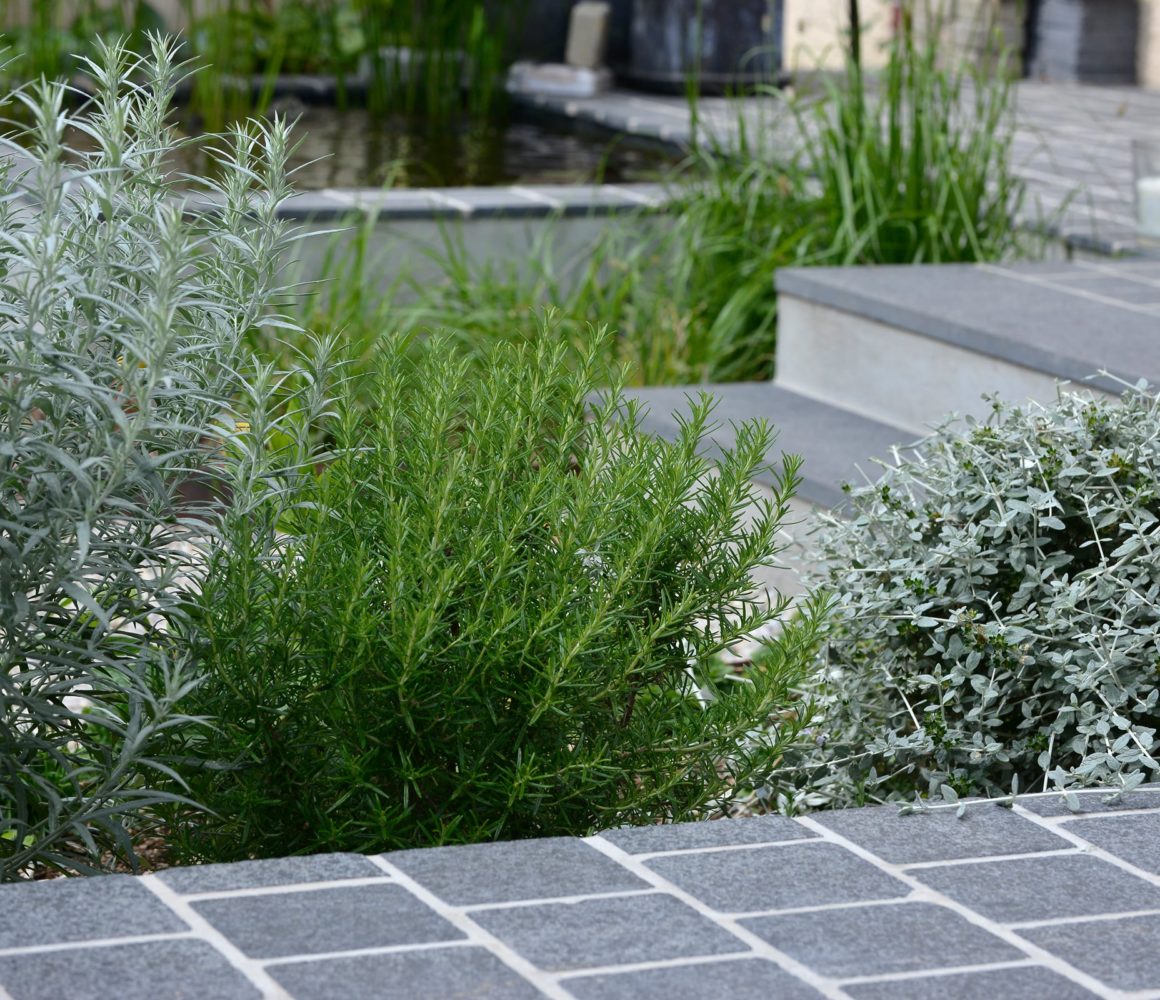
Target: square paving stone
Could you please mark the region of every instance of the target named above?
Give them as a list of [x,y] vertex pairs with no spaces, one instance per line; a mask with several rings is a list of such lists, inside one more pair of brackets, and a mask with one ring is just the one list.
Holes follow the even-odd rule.
[[650,888],[648,884],[614,861],[580,840],[569,838],[548,838],[539,840],[481,844],[395,852],[383,858],[449,903],[460,905],[509,902]]
[[65,878],[0,886],[0,949],[142,935],[186,932],[190,928],[144,886],[130,876],[111,875],[88,878]]
[[775,910],[903,897],[912,891],[907,884],[834,844],[818,843],[653,858],[645,863],[648,867],[717,910],[734,913]]
[[901,903],[896,905],[845,908],[807,913],[747,918],[739,923],[797,961],[824,974],[839,977],[917,971],[1022,959],[1026,954],[948,909],[927,903]]
[[749,951],[746,945],[739,939],[670,895],[657,894],[475,911],[471,915],[474,921],[542,969],[558,971]]
[[0,958],[0,986],[12,1000],[262,1000],[262,992],[207,943],[188,939],[4,956]]
[[218,892],[246,889],[272,887],[310,882],[328,882],[355,878],[386,877],[384,873],[367,858],[353,854],[327,854],[311,856],[291,857],[194,866],[169,869],[159,872],[156,876],[176,891],[183,894]]
[[745,959],[620,973],[568,978],[561,981],[565,988],[579,1000],[639,1000],[644,997],[667,1000],[702,1000],[717,997],[727,1000],[821,1000],[821,993],[767,959]]
[[844,985],[842,990],[855,1000],[931,1000],[940,996],[957,1000],[1095,1000],[1096,994],[1056,973],[1041,967],[1018,967],[997,970],[922,977],[872,983]]
[[635,854],[750,844],[773,843],[817,836],[814,832],[785,817],[777,816],[763,816],[738,819],[724,819],[689,823],[656,825],[620,828],[601,832],[600,836],[628,853]]
[[539,1000],[543,994],[493,955],[478,947],[456,947],[281,964],[268,967],[268,973],[298,1000],[471,1000]]
[[1018,930],[1018,934],[1111,987],[1124,990],[1160,990],[1160,965],[1157,961],[1157,944],[1160,940],[1160,915],[1107,920],[1087,921]]
[[1119,796],[1106,789],[1087,791],[1079,791],[1075,793],[1079,811],[1073,811],[1062,794],[1057,793],[1017,798],[1017,805],[1035,814],[1047,817],[1061,816],[1065,817],[1095,813],[1104,813],[1139,809],[1160,808],[1160,787],[1145,786]]
[[1068,832],[1078,836],[1141,869],[1156,874],[1160,874],[1160,813],[1118,816],[1110,815],[1074,821],[1067,824]]
[[902,864],[1065,849],[1074,846],[1067,841],[1004,808],[984,804],[971,808],[960,818],[952,808],[900,815],[897,807],[890,806],[849,809],[817,814],[813,819],[889,862]]
[[399,885],[381,884],[196,901],[192,906],[249,957],[270,958],[463,939],[464,934]]
[[1097,858],[1073,855],[1035,859],[1015,860],[920,869],[911,873],[914,877],[952,899],[991,919],[1008,923],[1085,916],[1160,908],[1160,888]]

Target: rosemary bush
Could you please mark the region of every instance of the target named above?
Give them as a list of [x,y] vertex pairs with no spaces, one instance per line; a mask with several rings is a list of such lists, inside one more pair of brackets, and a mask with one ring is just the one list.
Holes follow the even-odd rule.
[[[214,812],[178,817],[178,845],[186,857],[221,860],[323,850],[370,850],[591,831],[595,827],[691,817],[772,760],[799,725],[789,693],[811,661],[817,609],[807,608],[757,670],[737,676],[712,658],[723,646],[782,612],[751,595],[750,572],[773,556],[775,533],[796,480],[797,460],[788,459],[773,503],[756,498],[750,480],[770,445],[770,429],[754,422],[739,429],[737,446],[715,466],[697,455],[709,422],[710,402],[698,402],[678,442],[669,444],[639,432],[637,410],[614,389],[588,414],[602,369],[597,341],[577,360],[562,347],[500,345],[480,365],[438,338],[417,354],[405,338],[390,338],[369,375],[345,380],[328,425],[330,455],[321,471],[304,470],[280,489],[239,496],[203,584],[198,621],[206,679],[189,698],[194,711],[215,718],[213,735],[186,734],[182,752],[205,766],[182,770],[196,797]],[[258,422],[236,442],[242,464],[259,465],[273,438]]]
[[1001,794],[1012,790],[1102,784],[1130,788],[1154,775],[1160,651],[1160,397],[1134,388],[1119,403],[1064,393],[1053,406],[1009,407],[995,400],[991,420],[943,427],[874,484],[851,491],[853,517],[828,519],[817,550],[828,568],[824,581],[840,598],[828,653],[818,741],[799,763],[809,779],[797,787],[798,800],[814,804],[945,791],[946,796]]
[[[181,581],[197,563],[196,539],[174,505],[174,490],[204,459],[201,447],[235,390],[241,335],[269,319],[280,235],[273,208],[284,192],[285,129],[276,123],[253,136],[239,133],[221,158],[224,180],[207,186],[224,200],[221,213],[195,222],[182,218],[164,174],[163,157],[174,144],[165,116],[180,71],[169,45],[155,38],[146,58],[118,44],[103,47],[88,68],[98,88],[83,117],[66,111],[66,88],[49,82],[16,94],[33,122],[20,142],[30,149],[26,159],[0,159],[0,877],[15,878],[34,864],[79,868],[95,865],[103,852],[132,859],[130,831],[143,811],[175,793],[159,791],[169,772],[157,752],[167,731],[192,723],[179,709],[194,680],[189,658],[174,636],[182,619]],[[64,146],[68,128],[88,133],[95,152],[73,153]],[[265,197],[250,201],[253,179],[265,186]]]

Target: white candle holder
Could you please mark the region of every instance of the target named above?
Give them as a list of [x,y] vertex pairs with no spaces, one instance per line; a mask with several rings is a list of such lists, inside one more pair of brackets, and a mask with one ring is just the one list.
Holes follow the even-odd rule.
[[1160,139],[1138,140],[1133,140],[1133,151],[1138,235],[1142,238],[1151,241],[1160,241]]

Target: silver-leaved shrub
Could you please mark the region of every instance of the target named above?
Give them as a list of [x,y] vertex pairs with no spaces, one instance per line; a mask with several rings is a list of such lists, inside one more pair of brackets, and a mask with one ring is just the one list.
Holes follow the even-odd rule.
[[1015,408],[994,400],[990,419],[944,426],[886,470],[880,482],[851,490],[852,517],[826,517],[816,552],[824,567],[822,582],[838,598],[818,705],[823,720],[795,761],[781,792],[800,807],[941,792],[947,797],[1098,784],[1130,788],[1156,773],[1157,684],[1160,679],[1160,398],[1139,386],[1115,401],[1062,392],[1054,405]]
[[176,140],[165,120],[179,72],[171,46],[155,39],[150,55],[139,58],[120,45],[104,46],[89,68],[96,92],[83,107],[63,84],[44,83],[13,95],[29,125],[4,141],[0,157],[0,879],[19,877],[37,864],[76,869],[131,855],[141,813],[166,796],[157,790],[169,767],[154,752],[167,730],[191,722],[178,712],[193,679],[188,655],[174,637],[183,616],[182,580],[198,562],[198,534],[174,500],[179,485],[205,463],[220,415],[236,392],[242,337],[275,317],[271,311],[282,237],[274,208],[285,192],[286,129],[277,124],[233,135],[219,157],[220,179],[201,186],[218,200],[220,212],[184,217],[164,162]]

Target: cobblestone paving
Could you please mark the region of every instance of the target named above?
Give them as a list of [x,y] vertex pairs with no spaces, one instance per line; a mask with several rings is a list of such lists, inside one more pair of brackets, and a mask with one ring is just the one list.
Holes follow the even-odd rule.
[[[1135,227],[1132,139],[1156,137],[1160,113],[1160,92],[1135,88],[1043,83],[1027,80],[1016,84],[1017,129],[1013,145],[1015,169],[1028,185],[1027,217],[1043,222],[1074,245],[1104,253],[1138,249]],[[589,120],[614,130],[675,143],[688,143],[691,132],[686,99],[616,91],[590,99],[519,98],[537,106],[579,120]],[[751,137],[764,137],[772,150],[794,143],[795,131],[780,112],[777,98],[748,99],[741,104],[720,98],[704,98],[699,108],[702,133],[726,142],[736,133],[739,107]]]
[[1080,793],[1077,813],[1057,795],[1021,797],[1012,809],[985,802],[903,815],[891,807],[820,813],[800,819],[767,817],[609,831],[599,836],[396,852],[380,856],[330,855],[175,869],[144,877],[116,876],[0,886],[0,997],[4,1000],[312,1000],[508,998],[802,1000],[904,1000],[935,997],[1025,1000],[1160,999],[1160,793],[1143,789],[1113,801],[1103,792]]

